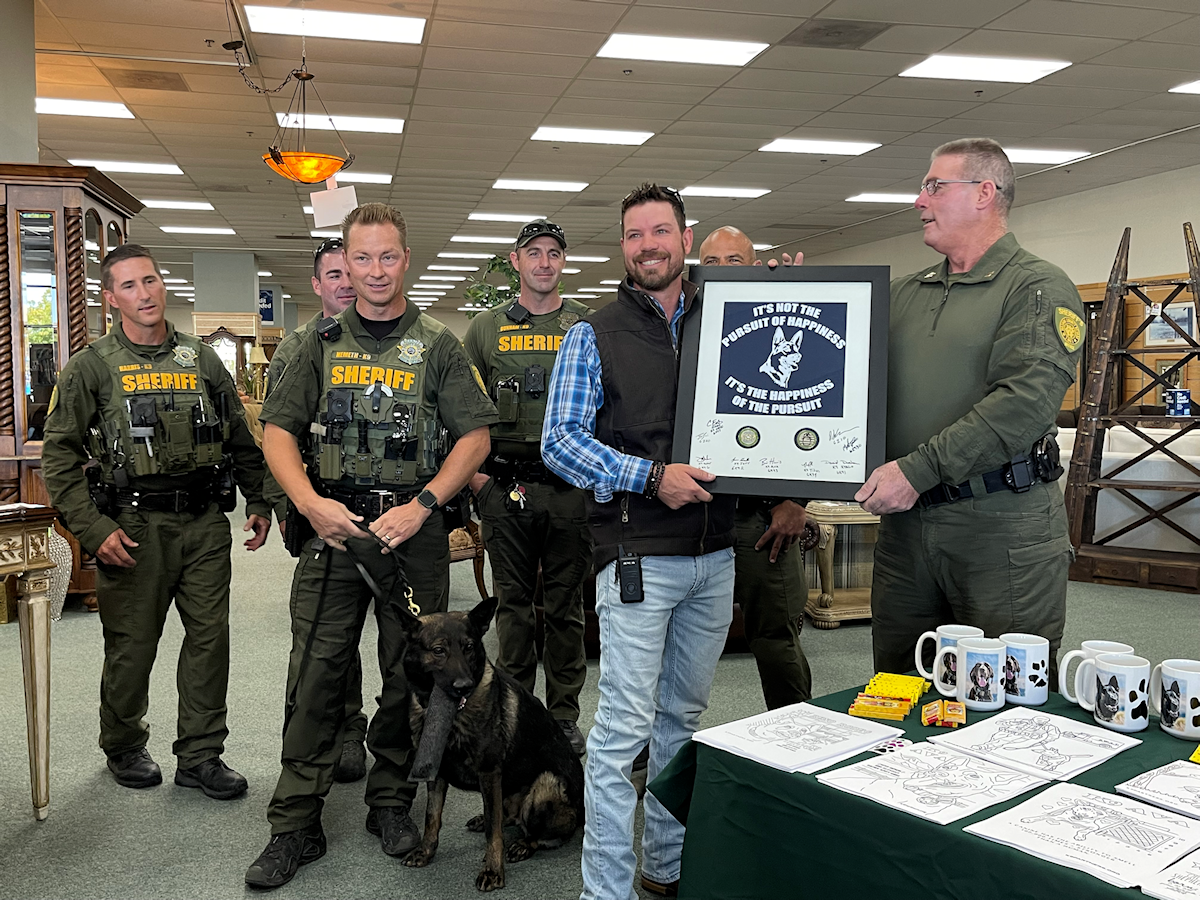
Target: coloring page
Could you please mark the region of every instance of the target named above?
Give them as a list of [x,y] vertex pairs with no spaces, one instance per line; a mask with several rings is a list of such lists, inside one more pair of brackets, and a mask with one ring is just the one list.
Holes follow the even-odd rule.
[[921,742],[899,751],[818,775],[817,780],[839,790],[865,797],[887,806],[945,825],[1050,782],[928,743]]
[[901,729],[801,703],[696,732],[692,739],[787,772],[812,772],[867,749],[889,738],[904,734]]
[[[1160,900],[1200,900],[1200,851],[1193,853],[1164,870],[1142,884],[1142,893]],[[1195,769],[1200,767],[1190,763]]]
[[1115,787],[1117,792],[1196,818],[1200,819],[1200,765],[1184,760],[1178,760],[1149,771]]
[[1071,784],[1057,783],[1041,793],[989,819],[963,828],[964,832],[971,833],[1061,865],[1083,871],[1119,887],[1137,887],[1200,845],[1200,822],[1133,800]]
[[1071,719],[1017,706],[975,724],[948,734],[930,737],[931,741],[977,757],[990,760],[1041,777],[1065,781],[1107,760],[1123,750],[1141,743],[1139,739]]

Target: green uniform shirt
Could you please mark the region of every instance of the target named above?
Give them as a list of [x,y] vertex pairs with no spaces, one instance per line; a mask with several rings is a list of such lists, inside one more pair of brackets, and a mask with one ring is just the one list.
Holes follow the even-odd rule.
[[[277,346],[271,358],[266,380],[265,397],[269,397],[273,389],[278,383],[287,365],[298,353],[303,343],[303,339],[323,317],[323,313],[318,313],[283,338]],[[277,522],[284,523],[286,516],[287,496],[268,469],[264,483],[264,496],[275,511]]]
[[[410,303],[393,331],[380,342],[367,331],[354,307],[337,317],[352,339],[367,353],[378,355],[395,348],[419,319],[425,319],[429,328],[439,332],[432,344],[422,350],[426,370],[423,379],[424,402],[436,411],[454,440],[477,428],[490,426],[497,421],[495,408],[485,395],[482,383],[459,342],[450,331],[422,313],[418,307]],[[323,342],[315,332],[308,332],[294,359],[288,363],[276,387],[265,401],[260,420],[284,429],[296,437],[303,453],[308,454],[310,427],[325,404]]]
[[1055,420],[1067,388],[1073,383],[1084,336],[1083,307],[1078,291],[1063,270],[1023,250],[1010,232],[994,243],[968,273],[948,275],[948,262],[892,281],[890,311],[887,458],[896,460],[912,487],[921,493],[941,483],[957,484],[997,468],[1027,451],[1038,438],[1055,430]]
[[[168,321],[166,341],[155,348],[132,343],[120,327],[71,356],[60,375],[46,425],[42,456],[43,475],[53,503],[67,527],[91,554],[119,527],[111,517],[101,514],[89,496],[87,480],[81,468],[92,456],[86,444],[87,431],[125,399],[116,392],[118,384],[110,367],[96,351],[116,341],[149,364],[175,351],[176,331]],[[224,452],[232,454],[235,480],[247,500],[246,514],[270,517],[270,506],[263,498],[264,460],[246,424],[243,409],[231,377],[213,349],[201,343],[194,367],[205,383],[210,398],[225,392],[231,416],[230,437],[224,444]],[[134,480],[138,489],[149,491],[173,490],[206,485],[212,470],[199,469],[184,474],[148,476]]]

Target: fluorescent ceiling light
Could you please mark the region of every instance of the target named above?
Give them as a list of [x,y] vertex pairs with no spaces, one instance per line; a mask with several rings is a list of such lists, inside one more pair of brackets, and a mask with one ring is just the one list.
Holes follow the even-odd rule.
[[399,134],[403,132],[405,120],[401,118],[369,117],[337,115],[329,116],[319,114],[277,113],[276,117],[280,128],[291,128],[302,127],[314,130],[332,130],[356,132]]
[[465,276],[459,275],[423,275],[418,276],[418,281],[456,282],[465,280]]
[[265,270],[257,271],[257,275],[260,277],[271,277],[273,273]]
[[467,243],[498,244],[511,244],[515,243],[515,237],[482,236],[462,235],[455,235],[450,238],[450,242]]
[[609,280],[603,280],[599,283],[602,285],[620,285],[622,280],[616,279],[611,279]]
[[[166,275],[171,274],[169,270],[164,268],[159,270],[161,275]],[[99,248],[94,248],[97,249]]]
[[698,258],[689,258],[685,260],[685,264],[690,265],[700,265],[702,261]]
[[1179,85],[1168,90],[1173,93],[1200,93],[1200,81],[1194,81]]
[[311,205],[303,206],[303,212],[310,215],[314,214],[314,210]]
[[879,142],[860,142],[779,138],[760,148],[760,152],[779,152],[830,155],[840,155],[853,156],[863,154],[881,146]]
[[172,226],[160,226],[160,230],[166,233],[183,234],[218,235],[233,235],[237,233],[232,228],[212,227]]
[[163,278],[164,284],[187,284],[189,280],[180,278]]
[[194,286],[175,286],[165,288],[168,292],[180,294],[194,294],[195,290]]
[[110,118],[133,119],[135,115],[122,103],[37,97],[35,101],[35,110],[36,114]]
[[766,43],[684,38],[647,35],[617,33],[612,35],[597,53],[597,57],[657,61],[743,66],[768,47]]
[[145,207],[152,209],[197,210],[212,211],[214,208],[211,203],[204,201],[186,201],[164,200],[155,200],[143,199],[142,202]]
[[121,161],[114,161],[71,159],[67,161],[73,166],[92,167],[104,172],[138,174],[183,175],[182,170],[175,164],[152,163]]
[[474,212],[469,214],[468,219],[475,221],[507,222],[524,224],[535,220],[547,218],[543,215],[539,214],[530,215],[480,212]]
[[444,296],[452,286],[450,285],[445,285],[446,290],[437,290],[438,285],[416,285],[408,293],[415,296],[419,295],[438,296]]
[[764,243],[753,243],[752,246],[755,251],[762,251],[771,249],[776,245]]
[[575,262],[598,263],[608,262],[610,258],[601,256],[591,256],[573,255],[569,254],[565,257],[567,261]]
[[565,299],[598,299],[599,295],[586,293],[564,293],[559,296]]
[[619,288],[606,286],[596,287],[592,287],[583,287],[578,289],[582,291],[598,293],[616,293]]
[[428,270],[437,271],[472,272],[478,271],[480,267],[470,266],[448,265],[436,264],[432,264],[426,267]]
[[285,293],[281,295],[283,300],[284,299],[291,299],[292,295]]
[[652,132],[540,126],[532,136],[531,140],[560,142],[635,146],[643,144],[654,136]]
[[865,192],[845,199],[848,202],[883,203],[910,204],[916,201],[918,194],[891,193],[879,193]]
[[187,301],[191,303],[193,303],[195,302],[195,298],[193,297],[189,297],[191,298],[187,298]]
[[522,179],[498,179],[493,185],[493,189],[504,190],[513,190],[559,192],[580,192],[588,187],[588,183],[584,182],[550,181],[526,180]]
[[380,173],[353,172],[339,171],[335,176],[339,182],[379,184],[390,185],[392,181],[392,175]]
[[343,236],[340,230],[336,231],[328,230],[310,230],[310,237],[325,238],[339,238]]
[[1056,164],[1068,162],[1089,155],[1086,151],[1042,150],[1037,149],[1005,148],[1005,152],[1011,163]]
[[693,219],[685,219],[685,227],[691,227],[698,223],[701,220]]
[[1069,66],[1070,62],[1050,60],[935,54],[924,61],[899,73],[899,77],[913,77],[973,81],[1017,83],[1032,83]]
[[570,275],[571,274],[577,274],[581,272],[581,269],[577,268],[565,268],[562,270],[562,274]]
[[494,254],[482,253],[446,252],[440,252],[437,254],[438,258],[459,259],[475,259],[484,260],[493,258]]
[[512,288],[508,285],[500,285],[496,287],[496,291],[507,291]]
[[700,185],[688,186],[679,192],[682,196],[755,199],[771,192],[769,189],[722,187],[715,187]]
[[465,312],[475,312],[486,311],[487,307],[481,306],[465,305],[457,308],[458,311]]
[[339,12],[278,7],[246,6],[245,10],[250,30],[261,33],[415,44],[421,43],[426,22],[424,18]]

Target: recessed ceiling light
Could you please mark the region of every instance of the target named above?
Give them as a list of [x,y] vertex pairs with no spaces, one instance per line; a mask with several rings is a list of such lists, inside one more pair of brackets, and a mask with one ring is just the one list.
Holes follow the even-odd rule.
[[164,284],[187,284],[189,280],[180,278],[163,278]]
[[752,246],[755,251],[762,251],[771,249],[776,245],[765,243],[753,243]]
[[169,292],[179,294],[194,294],[195,290],[194,286],[172,286],[165,289]]
[[449,265],[437,264],[432,264],[426,267],[428,270],[437,271],[472,272],[478,271],[480,267],[470,266]]
[[473,305],[465,305],[457,308],[458,311],[463,312],[475,312],[486,311],[487,307],[481,305],[477,306]]
[[760,148],[760,152],[779,152],[830,155],[842,155],[851,156],[863,154],[881,146],[879,142],[861,142],[799,139],[779,138]]
[[1022,83],[1032,83],[1069,66],[1070,62],[1050,60],[935,54],[922,62],[899,73],[899,77],[912,77],[991,82]]
[[691,227],[698,223],[701,220],[693,219],[685,219],[685,227]]
[[685,260],[685,264],[690,265],[700,265],[702,261],[698,258],[689,258]]
[[310,237],[325,238],[339,238],[343,236],[340,230],[336,231],[330,230],[310,230]]
[[160,226],[160,230],[166,233],[185,234],[218,235],[233,235],[237,233],[232,228],[212,227],[172,226]]
[[245,10],[250,29],[258,33],[416,44],[421,43],[426,22],[423,18],[339,12],[278,7],[246,6]]
[[35,110],[36,114],[109,118],[133,119],[135,115],[122,103],[36,97]]
[[620,285],[622,280],[616,279],[611,279],[609,280],[602,280],[599,284],[606,285]]
[[511,237],[483,236],[461,235],[457,235],[450,237],[450,242],[467,243],[498,244],[511,244],[515,243],[515,238]]
[[1200,80],[1182,84],[1170,89],[1169,92],[1174,93],[1200,93]]
[[[171,274],[169,269],[162,268],[159,270],[161,275],[166,275]],[[94,249],[99,249],[97,248],[91,248]]]
[[[409,293],[416,295],[426,294],[430,296],[444,296],[453,286],[451,285],[416,285],[410,289]],[[442,286],[446,290],[439,290]]]
[[392,174],[341,171],[335,174],[339,182],[379,184],[390,185],[392,181]]
[[440,252],[437,254],[438,258],[459,259],[477,259],[484,260],[493,258],[495,254],[483,253],[447,252]]
[[271,277],[273,273],[266,270],[262,270],[257,272],[258,277]]
[[769,189],[722,187],[715,187],[700,185],[688,186],[680,191],[681,195],[688,196],[755,199],[771,192]]
[[616,293],[619,288],[606,286],[592,287],[582,287],[578,289],[582,291],[598,293]]
[[283,299],[291,299],[292,295],[285,293],[281,295]]
[[540,126],[532,136],[531,140],[559,142],[637,146],[643,144],[654,136],[653,132]]
[[193,297],[189,297],[191,298],[187,298],[187,301],[191,303],[193,303],[195,302],[195,298]]
[[500,285],[496,287],[496,290],[501,291],[507,291],[512,288],[508,285]]
[[92,167],[104,172],[140,174],[181,175],[185,173],[175,164],[115,161],[71,159],[67,161],[73,166]]
[[203,201],[190,201],[156,200],[143,199],[142,202],[145,207],[152,209],[197,210],[213,211],[214,207],[211,203]]
[[302,208],[304,213],[310,215],[314,214],[314,210],[311,205],[307,205]]
[[599,295],[597,294],[583,293],[564,293],[559,296],[565,299],[598,299]]
[[506,190],[540,191],[553,192],[580,192],[588,187],[588,183],[584,182],[550,181],[526,180],[522,179],[498,179],[493,185],[493,189]]
[[459,281],[464,281],[466,276],[458,275],[430,275],[425,274],[418,276],[418,281],[458,282]]
[[569,254],[565,257],[567,261],[575,262],[598,263],[608,262],[610,258],[601,256],[591,256],[573,255]]
[[567,275],[580,273],[582,269],[576,268],[565,268],[562,270],[562,274],[567,274]]
[[743,66],[768,47],[766,43],[684,38],[647,35],[617,33],[612,35],[597,53],[597,57],[610,58],[739,66]]
[[866,192],[847,198],[846,202],[886,203],[909,204],[914,203],[919,195],[915,194],[893,193],[877,193]]
[[278,125],[283,128],[293,128],[302,127],[314,130],[334,130],[352,132],[399,134],[403,132],[405,120],[401,118],[369,117],[337,115],[329,116],[318,114],[276,113]]
[[539,219],[547,218],[539,214],[530,215],[480,212],[474,212],[469,214],[468,219],[476,221],[510,222],[524,224]]
[[1086,151],[1045,150],[1023,148],[1003,148],[1011,163],[1054,164],[1068,162],[1089,155]]

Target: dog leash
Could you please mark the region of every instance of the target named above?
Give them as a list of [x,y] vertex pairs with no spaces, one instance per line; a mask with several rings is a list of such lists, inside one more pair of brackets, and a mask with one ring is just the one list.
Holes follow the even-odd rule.
[[[413,591],[407,580],[403,565],[395,554],[390,553],[396,569],[399,583],[403,585],[402,595],[405,602],[400,608],[414,618],[419,617],[421,612],[419,605],[415,602]],[[355,552],[346,543],[345,551],[376,600],[377,604],[384,604],[388,602],[383,591]],[[364,535],[386,549],[391,549],[389,543],[370,530],[365,522],[357,522],[356,524]]]

